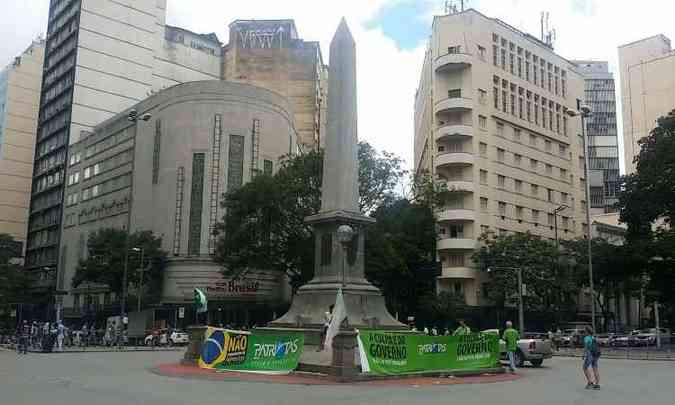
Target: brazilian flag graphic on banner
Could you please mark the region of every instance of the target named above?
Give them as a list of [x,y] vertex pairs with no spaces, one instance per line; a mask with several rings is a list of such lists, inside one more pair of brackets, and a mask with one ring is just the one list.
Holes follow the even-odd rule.
[[201,357],[199,363],[200,367],[221,370],[243,371],[269,373],[287,373],[297,368],[298,362],[304,346],[304,335],[291,333],[279,335],[258,334],[254,332],[237,331],[218,328],[208,327],[205,336]]

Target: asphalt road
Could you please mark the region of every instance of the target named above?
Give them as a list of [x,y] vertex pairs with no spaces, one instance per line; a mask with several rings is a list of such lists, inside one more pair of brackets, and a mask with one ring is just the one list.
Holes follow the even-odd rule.
[[157,376],[146,369],[156,364],[176,361],[179,353],[173,352],[30,354],[22,357],[13,352],[0,350],[0,404],[5,405],[128,405],[229,404],[407,404],[497,404],[501,405],[556,404],[632,405],[637,403],[650,404],[672,404],[675,389],[672,385],[675,362],[665,362],[601,359],[601,374],[603,389],[599,391],[585,390],[580,369],[580,358],[555,358],[546,362],[542,369],[522,368],[523,379],[511,382],[487,384],[416,387],[338,386],[304,386],[246,382],[191,380]]

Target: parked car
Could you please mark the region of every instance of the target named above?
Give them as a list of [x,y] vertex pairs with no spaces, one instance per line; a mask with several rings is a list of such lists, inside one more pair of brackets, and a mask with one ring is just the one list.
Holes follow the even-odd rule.
[[163,346],[184,345],[189,343],[189,335],[183,331],[175,330],[171,331],[170,333],[168,329],[154,329],[145,337],[144,342],[147,346],[153,345],[158,346]]
[[610,346],[613,347],[628,347],[629,345],[629,335],[614,335],[611,340],[610,342]]
[[[656,345],[657,341],[657,328],[647,328],[638,331],[630,336],[629,341],[630,346],[638,347],[643,346]],[[660,335],[662,343],[669,343],[671,333],[669,329],[664,328],[660,328]]]
[[596,336],[596,339],[599,345],[603,347],[607,347],[610,346],[610,342],[612,341],[614,335],[612,334],[601,334]]
[[174,330],[171,334],[169,338],[170,341],[172,345],[187,345],[189,342],[189,336],[186,332]]
[[[545,359],[551,358],[553,353],[550,341],[545,333],[526,333],[525,338],[518,340],[518,350],[516,351],[515,362],[517,367],[522,367],[526,360],[534,367],[540,367]],[[506,352],[506,344],[504,340],[500,338],[500,356],[502,360],[507,359]],[[484,330],[483,333],[488,333],[499,334],[499,330],[496,329]]]

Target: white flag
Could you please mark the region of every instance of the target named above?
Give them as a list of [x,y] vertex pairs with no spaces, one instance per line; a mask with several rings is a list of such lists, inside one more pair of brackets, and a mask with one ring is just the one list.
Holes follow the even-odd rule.
[[331,317],[331,319],[326,333],[324,345],[324,351],[332,351],[332,342],[334,338],[338,333],[340,329],[340,326],[345,319],[347,319],[347,313],[343,297],[342,291],[340,288],[337,293],[336,300]]

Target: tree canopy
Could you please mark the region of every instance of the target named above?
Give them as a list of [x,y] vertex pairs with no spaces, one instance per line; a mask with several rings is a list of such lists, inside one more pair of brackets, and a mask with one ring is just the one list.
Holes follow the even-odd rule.
[[[128,284],[133,285],[138,285],[140,278],[140,273],[136,271],[143,265],[146,269],[143,273],[143,283],[149,290],[159,292],[162,274],[165,265],[167,253],[161,249],[161,238],[155,237],[151,231],[142,231],[129,234],[125,230],[110,228],[98,230],[89,236],[87,244],[87,257],[79,262],[71,284],[75,288],[85,282],[95,283],[107,285],[111,291],[120,294],[123,290],[123,276],[125,260],[125,250],[129,248],[128,257]],[[143,250],[143,263],[140,262],[140,252],[131,249],[138,248]]]
[[[223,266],[223,273],[228,276],[239,275],[250,269],[265,269],[283,272],[289,276],[294,286],[300,285],[312,278],[314,265],[313,236],[311,227],[304,223],[305,217],[315,214],[320,210],[323,155],[319,151],[295,156],[288,156],[282,160],[279,170],[273,175],[258,175],[250,182],[225,194],[223,205],[226,214],[216,228],[217,239],[214,259]],[[379,153],[366,142],[360,142],[358,155],[359,161],[359,173],[360,207],[363,212],[371,212],[391,197],[405,172],[400,159],[386,152]]]

